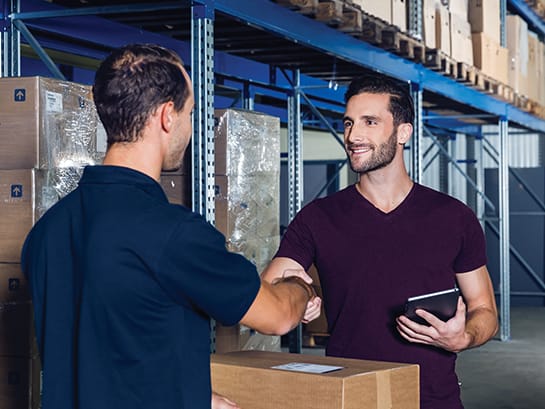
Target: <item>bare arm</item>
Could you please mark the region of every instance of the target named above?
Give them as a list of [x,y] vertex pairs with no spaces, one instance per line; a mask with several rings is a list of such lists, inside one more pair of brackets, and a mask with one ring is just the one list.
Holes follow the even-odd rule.
[[498,329],[498,317],[497,308],[494,295],[493,288],[487,268],[484,266],[469,273],[457,274],[458,283],[465,300],[467,308],[465,331],[465,345],[462,345],[462,350],[482,345],[494,336]]
[[458,283],[464,300],[460,297],[456,314],[453,318],[445,323],[432,314],[422,310],[417,310],[417,314],[426,320],[431,326],[421,325],[403,316],[397,317],[398,330],[403,337],[411,342],[432,345],[453,352],[459,352],[469,348],[476,347],[483,344],[493,337],[498,328],[497,310],[491,280],[486,265],[470,272],[457,274]]
[[313,280],[301,269],[291,271],[291,276],[296,276],[303,279],[298,282],[280,278],[276,283],[271,283],[262,279],[260,288],[256,298],[240,322],[245,325],[258,331],[264,334],[278,335],[282,335],[288,332],[300,323],[304,315],[307,304],[314,296],[314,291],[310,284]]
[[290,258],[284,257],[275,257],[270,263],[265,270],[261,274],[262,279],[270,283],[271,283],[277,278],[282,277],[286,270],[304,270],[302,266],[297,262]]
[[[303,268],[300,264],[291,258],[283,257],[275,257],[261,275],[262,279],[268,282],[272,282],[276,279],[294,271],[302,270]],[[307,323],[319,317],[321,313],[322,300],[318,297],[315,297],[308,302],[302,321],[303,323]]]

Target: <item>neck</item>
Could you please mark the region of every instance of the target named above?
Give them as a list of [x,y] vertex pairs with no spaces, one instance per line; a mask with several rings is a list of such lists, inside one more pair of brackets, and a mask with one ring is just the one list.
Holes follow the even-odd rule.
[[158,181],[160,179],[162,160],[160,153],[159,147],[145,143],[142,138],[136,142],[128,143],[118,143],[111,145],[108,149],[103,162],[104,165],[121,166],[133,169],[145,174]]
[[382,211],[387,213],[395,209],[406,197],[414,184],[407,173],[405,167],[392,163],[384,168],[369,172],[360,175],[360,179],[356,185],[359,192],[363,196],[376,207]]

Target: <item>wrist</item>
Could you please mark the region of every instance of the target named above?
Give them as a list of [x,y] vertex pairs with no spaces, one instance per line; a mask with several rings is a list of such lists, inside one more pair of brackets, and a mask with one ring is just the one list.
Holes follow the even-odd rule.
[[272,284],[275,285],[282,283],[288,283],[295,284],[299,286],[304,289],[307,295],[309,300],[315,297],[316,293],[313,287],[309,284],[299,277],[294,275],[295,276],[291,276],[275,279]]

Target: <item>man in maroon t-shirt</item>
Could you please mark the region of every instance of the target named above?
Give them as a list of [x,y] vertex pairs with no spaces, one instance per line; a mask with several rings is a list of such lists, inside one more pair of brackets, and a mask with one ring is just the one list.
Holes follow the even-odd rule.
[[[352,169],[360,175],[358,183],[328,197],[316,200],[303,208],[288,227],[277,253],[263,277],[269,281],[275,278],[274,272],[294,268],[308,269],[314,263],[319,273],[330,336],[326,354],[332,356],[419,364],[421,375],[421,409],[461,409],[460,391],[455,369],[456,352],[484,344],[496,333],[498,326],[496,305],[492,285],[486,266],[485,240],[481,226],[471,209],[456,199],[413,182],[406,171],[402,150],[413,132],[414,108],[408,89],[384,77],[364,76],[352,81],[345,96],[344,137],[345,147]],[[455,316],[446,322],[423,310],[416,313],[430,325],[422,325],[402,315],[404,302],[409,297],[456,287],[462,291]],[[308,307],[306,317],[316,316],[321,300],[315,299]]]

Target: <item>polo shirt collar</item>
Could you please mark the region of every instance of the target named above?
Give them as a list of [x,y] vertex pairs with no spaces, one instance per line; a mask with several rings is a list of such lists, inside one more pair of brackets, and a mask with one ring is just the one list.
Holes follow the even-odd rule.
[[166,195],[159,183],[149,176],[139,171],[126,167],[106,165],[98,165],[94,166],[86,166],[79,182],[80,185],[91,184],[98,184],[109,185],[113,184],[132,185],[145,191],[150,195],[168,202]]

